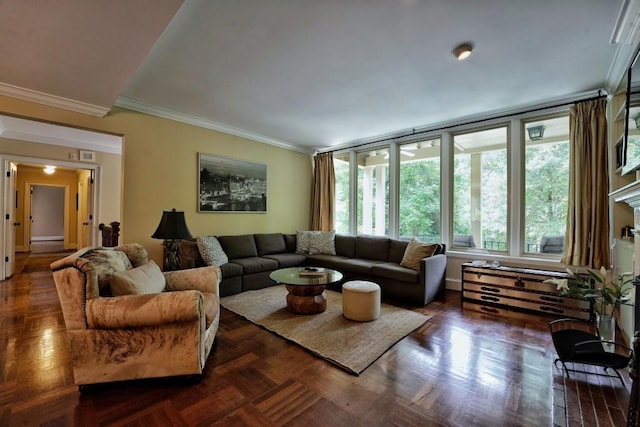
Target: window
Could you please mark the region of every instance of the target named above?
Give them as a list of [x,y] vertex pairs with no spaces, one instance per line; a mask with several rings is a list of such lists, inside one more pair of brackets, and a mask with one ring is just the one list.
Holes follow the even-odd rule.
[[334,162],[335,186],[335,204],[334,221],[336,233],[348,235],[350,233],[349,224],[349,187],[350,183],[349,174],[349,154],[334,155]]
[[507,251],[507,240],[508,208],[507,127],[497,128],[462,134],[458,134],[453,137],[454,149],[454,179],[453,200],[454,204],[453,221],[453,246],[462,247],[478,247],[495,251]]
[[[567,113],[556,113],[523,119],[512,119],[507,123],[456,132],[446,132],[440,135],[426,134],[421,141],[418,135],[409,135],[412,139],[381,147],[369,146],[362,151],[348,150],[333,155],[336,174],[336,230],[340,233],[383,235],[404,239],[415,237],[424,242],[446,242],[451,250],[467,250],[473,248],[490,251],[497,255],[520,256],[538,255],[542,258],[558,260],[563,250],[567,218],[569,178],[569,118]],[[397,149],[396,164],[389,163],[391,149]],[[350,159],[356,159],[357,165],[349,165]]]
[[357,158],[358,167],[357,196],[357,234],[382,235],[388,235],[389,231],[388,219],[389,207],[389,158],[388,147],[370,151],[358,153]]
[[569,174],[569,116],[564,116],[545,120],[525,123],[525,207],[524,230],[524,253],[534,253],[561,254],[563,250],[568,202]]
[[400,238],[406,238],[415,237],[424,242],[441,242],[440,193],[440,139],[400,145],[399,200],[399,226]]

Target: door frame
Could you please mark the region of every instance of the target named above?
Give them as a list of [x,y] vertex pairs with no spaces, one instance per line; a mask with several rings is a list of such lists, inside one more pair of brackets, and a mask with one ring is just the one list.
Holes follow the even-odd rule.
[[31,225],[33,195],[31,192],[32,187],[36,186],[45,187],[56,187],[64,189],[64,216],[63,245],[65,250],[70,249],[70,227],[69,218],[70,187],[69,185],[61,184],[52,184],[40,182],[25,182],[25,188],[23,204],[24,204],[24,217],[25,225],[23,229],[23,238],[27,251],[30,251],[32,234]]
[[[91,230],[89,234],[90,245],[94,245],[98,238],[98,229],[97,225],[101,222],[99,217],[100,209],[100,174],[101,168],[99,164],[94,164],[28,157],[5,154],[0,154],[0,175],[8,179],[6,171],[10,171],[10,163],[22,164],[39,165],[43,166],[48,165],[77,169],[83,169],[92,170],[94,179],[93,191],[92,210],[94,215]],[[15,220],[13,211],[7,209],[9,197],[10,197],[4,189],[5,185],[2,185],[2,201],[4,199],[2,217],[5,218],[4,224],[0,227],[0,241],[5,243],[0,248],[0,261],[7,259],[7,244],[6,239],[8,226],[12,227]],[[6,262],[0,262],[0,280],[6,280],[7,274]],[[10,246],[15,257],[15,238]]]

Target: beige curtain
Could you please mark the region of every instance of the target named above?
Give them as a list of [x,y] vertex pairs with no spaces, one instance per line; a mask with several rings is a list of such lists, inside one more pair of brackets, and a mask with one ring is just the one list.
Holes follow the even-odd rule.
[[606,100],[605,98],[577,103],[570,108],[570,155],[569,202],[567,220],[567,228],[562,262],[574,266],[583,266],[592,268],[609,267],[609,226],[608,193],[609,186],[608,175]]
[[311,230],[326,231],[330,231],[334,229],[334,211],[335,189],[335,177],[334,172],[333,157],[331,153],[325,153],[314,156],[314,170],[312,194],[311,219]]

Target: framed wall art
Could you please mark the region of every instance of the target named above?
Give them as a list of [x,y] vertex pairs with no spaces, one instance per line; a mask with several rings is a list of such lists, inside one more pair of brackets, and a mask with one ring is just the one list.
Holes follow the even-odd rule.
[[265,213],[267,209],[267,166],[263,164],[202,153],[198,153],[198,212],[236,212]]

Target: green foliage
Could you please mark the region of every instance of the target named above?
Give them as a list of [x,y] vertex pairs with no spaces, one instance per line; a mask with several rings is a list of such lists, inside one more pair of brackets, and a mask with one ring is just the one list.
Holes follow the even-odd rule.
[[[509,197],[508,190],[508,153],[505,148],[478,153],[480,160],[479,200],[472,203],[471,154],[458,154],[454,157],[453,208],[453,234],[472,234],[473,220],[480,221],[483,242],[492,241],[506,243],[508,238],[507,233]],[[568,170],[569,144],[564,142],[530,146],[526,147],[525,196],[525,241],[536,246],[543,235],[563,235],[565,231],[568,197]],[[400,166],[399,197],[399,234],[404,237],[416,236],[426,241],[441,241],[441,208],[440,157],[413,161],[403,161]],[[335,162],[336,184],[336,229],[343,234],[349,232],[349,165],[345,162]],[[357,232],[361,232],[363,224],[363,190],[364,170],[359,166],[357,174]],[[388,167],[384,167],[384,189],[374,188],[374,203],[372,217],[375,222],[375,192],[384,191],[386,222],[384,229],[388,235],[389,201],[389,176]],[[520,173],[514,169],[510,173]],[[477,207],[477,213],[472,212]]]
[[439,157],[426,160],[411,162],[402,162],[400,169],[400,235],[406,237],[417,237],[424,241],[440,241],[440,170]]
[[334,219],[336,231],[341,234],[349,234],[349,164],[341,161],[335,161],[334,166],[335,182],[336,186],[335,191],[335,214]]
[[464,234],[466,235],[471,234],[471,164],[469,155],[456,155],[454,161],[454,234]]
[[526,152],[525,213],[525,236],[527,241],[538,242],[543,235],[564,235],[566,228],[566,221],[568,198],[569,176],[568,172],[569,162],[569,143],[560,143],[558,144],[547,144],[527,148]]
[[594,302],[596,309],[599,313],[606,313],[615,312],[621,303],[629,299],[632,288],[633,273],[625,273],[618,275],[611,280],[607,280],[607,270],[602,266],[599,271],[594,271],[588,268],[586,277],[578,275],[568,268],[567,272],[581,284],[579,285],[570,285],[568,279],[549,279],[544,282],[556,284],[558,289],[562,295],[566,295],[588,299]]

